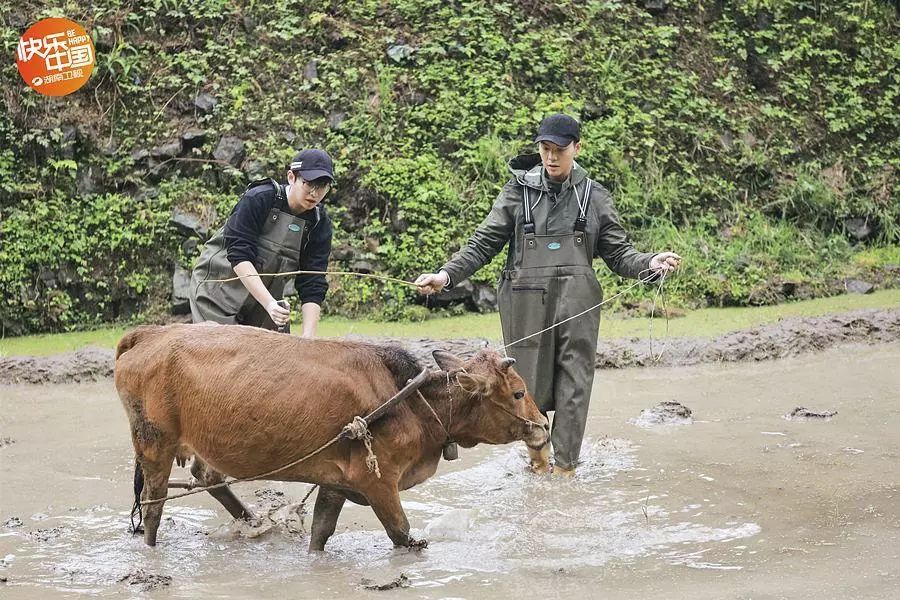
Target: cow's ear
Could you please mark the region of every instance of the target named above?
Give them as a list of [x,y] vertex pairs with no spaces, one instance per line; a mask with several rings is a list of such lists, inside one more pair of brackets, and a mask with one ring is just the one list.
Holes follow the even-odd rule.
[[449,352],[441,350],[434,350],[432,354],[433,357],[438,366],[444,371],[449,372],[456,371],[462,369],[464,364],[462,360]]
[[486,395],[489,391],[489,378],[482,376],[463,372],[459,372],[456,377],[459,387],[464,391],[472,395]]

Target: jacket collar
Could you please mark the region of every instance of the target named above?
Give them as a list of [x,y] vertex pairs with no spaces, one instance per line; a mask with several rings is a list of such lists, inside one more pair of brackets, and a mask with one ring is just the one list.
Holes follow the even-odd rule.
[[[508,167],[518,183],[536,190],[547,192],[548,190],[540,157],[537,153],[519,155],[509,161]],[[560,194],[564,193],[570,188],[580,184],[587,176],[587,172],[575,161],[570,177],[563,183]]]

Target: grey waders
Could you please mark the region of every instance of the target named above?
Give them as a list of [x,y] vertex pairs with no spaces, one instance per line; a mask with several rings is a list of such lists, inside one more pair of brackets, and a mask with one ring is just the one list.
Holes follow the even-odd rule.
[[[578,197],[579,215],[570,234],[556,235],[536,235],[527,186],[523,186],[524,239],[517,240],[516,248],[520,255],[519,267],[502,271],[498,297],[504,343],[509,344],[540,331],[595,306],[602,301],[602,291],[592,266],[592,251],[595,242],[585,231],[587,210],[592,182],[586,178],[583,197]],[[598,308],[549,330],[514,344],[506,350],[516,361],[516,370],[523,377],[541,412],[555,411],[551,438],[557,467],[568,470],[576,466],[584,433],[594,373],[594,365],[601,313]]]
[[[251,295],[240,279],[225,283],[209,281],[236,277],[235,273],[227,257],[223,226],[207,243],[199,261],[192,271],[190,303],[193,323],[212,321],[224,324],[242,324],[273,330],[279,330],[266,311]],[[257,256],[254,265],[259,273],[281,273],[299,270],[302,238],[307,220],[272,207],[258,239]],[[261,276],[262,282],[276,299],[281,298],[286,282],[286,277]],[[267,180],[276,187],[278,198],[283,198],[284,192],[281,186],[272,180]]]

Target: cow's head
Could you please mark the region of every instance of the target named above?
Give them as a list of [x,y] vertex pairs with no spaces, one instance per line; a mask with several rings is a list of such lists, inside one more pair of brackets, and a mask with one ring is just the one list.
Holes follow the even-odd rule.
[[503,357],[495,351],[481,350],[466,362],[448,352],[437,350],[432,355],[439,367],[447,373],[454,401],[461,405],[454,407],[454,415],[459,415],[451,427],[454,439],[463,447],[470,447],[480,443],[501,444],[522,440],[530,447],[539,449],[549,441],[549,427],[547,419],[539,411],[523,380],[512,366],[516,359]]

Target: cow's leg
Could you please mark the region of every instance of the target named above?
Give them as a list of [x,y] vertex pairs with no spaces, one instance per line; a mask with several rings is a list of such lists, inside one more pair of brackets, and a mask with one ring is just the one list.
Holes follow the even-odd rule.
[[396,483],[392,485],[386,483],[373,490],[368,490],[365,494],[376,515],[384,527],[389,537],[396,546],[400,546],[418,549],[427,547],[427,541],[413,539],[409,534],[409,523],[401,504],[399,493]]
[[314,508],[309,548],[309,552],[324,551],[325,544],[335,531],[338,518],[346,499],[342,493],[332,488],[320,485]]
[[[144,488],[142,492],[142,501],[147,501],[165,498],[168,492],[168,482],[174,459],[174,452],[161,458],[151,459],[145,454],[140,458],[144,476]],[[164,502],[156,502],[142,505],[145,544],[149,546],[156,546],[157,534],[160,523]]]
[[[232,516],[237,519],[245,519],[249,520],[253,518],[251,511],[234,494],[229,487],[223,487],[207,490],[215,499],[221,503]],[[212,468],[200,459],[199,457],[195,456],[191,468],[191,473],[201,486],[207,486],[219,484],[225,481],[225,476]]]
[[545,474],[550,473],[550,445],[549,442],[539,449],[534,449],[528,446],[528,452],[530,460],[530,468],[532,472],[539,474]]

